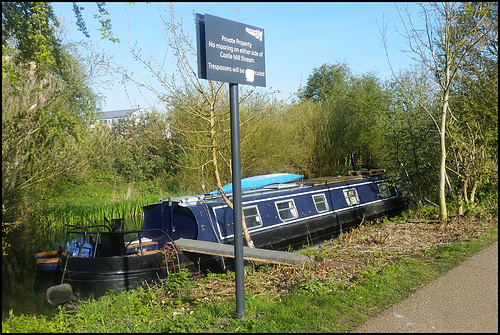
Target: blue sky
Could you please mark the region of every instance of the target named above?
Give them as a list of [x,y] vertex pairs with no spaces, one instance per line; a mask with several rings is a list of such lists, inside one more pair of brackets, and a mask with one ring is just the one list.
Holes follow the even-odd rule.
[[[324,64],[345,63],[356,76],[371,72],[383,80],[391,78],[391,73],[380,36],[379,27],[387,25],[388,44],[391,61],[396,70],[408,68],[412,62],[408,55],[401,51],[407,49],[406,41],[395,30],[396,25],[401,27],[399,15],[395,3],[383,2],[379,3],[303,2],[284,3],[252,2],[181,2],[175,4],[175,15],[178,20],[182,17],[184,31],[189,34],[196,47],[196,31],[193,13],[208,14],[258,27],[264,29],[265,39],[266,85],[262,90],[279,90],[277,97],[289,101],[290,96],[307,83],[307,79],[314,69]],[[158,59],[162,59],[168,48],[164,37],[165,33],[159,12],[168,20],[169,3],[136,3],[130,6],[123,3],[107,2],[114,36],[120,39],[121,43],[113,43],[100,39],[97,20],[92,17],[98,11],[95,3],[77,3],[84,8],[83,15],[88,25],[92,43],[97,50],[102,50],[112,56],[115,63],[124,66],[141,78],[147,78],[148,72],[131,57],[128,46],[135,43],[142,48],[145,56],[150,52]],[[103,107],[104,111],[127,109],[133,107],[161,107],[154,94],[140,90],[128,83],[126,91],[116,75],[111,88],[100,88],[100,92],[106,97]],[[68,33],[67,38],[74,41],[87,40],[77,29],[71,3],[53,2],[54,13],[63,19]],[[410,3],[412,18],[416,20],[417,7]],[[167,52],[167,62],[171,62],[171,53]],[[404,8],[403,3],[398,3],[400,10]],[[192,66],[196,69],[195,58]]]

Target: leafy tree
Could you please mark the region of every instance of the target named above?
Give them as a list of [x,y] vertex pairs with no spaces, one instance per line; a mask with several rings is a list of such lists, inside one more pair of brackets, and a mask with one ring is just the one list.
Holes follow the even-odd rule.
[[[350,69],[344,64],[337,64],[333,65],[323,64],[310,76],[306,86],[301,92],[301,102],[297,107],[299,112],[303,106],[308,111],[315,109],[310,119],[312,128],[307,130],[316,136],[312,149],[313,155],[309,155],[310,161],[315,167],[309,166],[308,171],[315,176],[320,176],[344,173],[350,164],[350,151],[354,151],[361,162],[367,166],[379,166],[385,162],[384,152],[385,138],[380,126],[381,116],[391,105],[390,91],[372,74],[368,74],[358,77],[352,75]],[[307,102],[313,102],[312,106]]]
[[354,124],[347,137],[349,141],[353,145],[349,148],[355,152],[362,165],[370,166],[383,167],[387,162],[389,158],[386,154],[386,149],[385,136],[381,122],[383,121],[382,115],[391,108],[392,100],[391,93],[387,87],[373,74],[368,73],[353,79],[343,107],[345,114],[349,115],[349,123]]
[[[459,214],[463,214],[462,203],[474,208],[476,191],[486,184],[497,185],[498,173],[498,74],[498,29],[491,29],[484,37],[484,42],[471,49],[469,57],[458,73],[457,78],[451,88],[453,99],[449,102],[454,116],[450,119],[447,130],[450,138],[450,164],[448,168],[456,178]],[[467,29],[474,23],[469,22],[471,12],[477,11],[483,4],[473,3],[464,9],[460,25]],[[497,27],[498,17],[498,4],[494,3],[487,7],[488,15],[485,25]]]
[[[416,68],[417,69],[403,71],[399,76],[399,81],[404,84],[405,90],[396,82],[391,86],[392,106],[383,113],[384,120],[382,128],[386,138],[386,145],[385,149],[390,158],[387,160],[390,171],[397,175],[416,205],[422,205],[426,202],[433,204],[439,201],[436,196],[438,192],[438,178],[434,172],[437,168],[436,164],[439,160],[439,139],[433,119],[429,118],[426,110],[438,110],[435,106],[437,102],[429,87],[433,85],[432,78],[429,78],[426,71]],[[408,95],[412,95],[413,99],[408,99]],[[415,103],[415,99],[421,102],[419,104]],[[425,104],[426,108],[422,108],[421,104]]]
[[[112,27],[111,20],[108,18],[109,12],[106,8],[106,2],[96,2],[98,13],[94,14],[94,18],[98,20],[101,25],[99,29],[101,32],[101,38],[106,39],[112,42],[121,42],[118,38],[113,37]],[[85,8],[78,6],[76,2],[73,2],[73,10],[75,14],[77,21],[78,30],[82,32],[87,38],[90,38],[90,35],[87,29],[86,24],[80,12]]]
[[335,64],[327,64],[325,63],[318,68],[314,68],[312,73],[309,77],[305,87],[299,94],[300,99],[310,99],[317,102],[325,102],[338,97],[342,97],[346,95],[349,88],[348,86],[349,80],[352,76],[351,72],[347,65],[339,63]]
[[[7,42],[20,51],[20,57],[27,61],[41,59],[45,61],[51,61],[51,49],[58,41],[54,38],[55,30],[59,27],[60,23],[53,11],[52,6],[50,2],[2,2],[2,28],[3,38],[2,45],[5,46]],[[97,6],[97,12],[94,17],[100,24],[101,38],[114,42],[121,42],[118,38],[113,37],[111,20],[108,18],[109,14],[105,2],[95,2]],[[80,6],[75,2],[73,2],[73,10],[75,14],[77,27],[89,39],[90,35],[84,20],[81,12],[86,9]]]
[[273,142],[280,147],[273,149],[278,153],[280,153],[285,156],[281,160],[291,166],[294,171],[304,174],[308,178],[329,175],[332,170],[337,168],[337,164],[328,164],[328,162],[337,159],[341,153],[339,149],[329,153],[328,151],[333,148],[330,129],[332,114],[328,103],[324,102],[315,102],[311,100],[304,100],[285,109],[284,113],[276,123],[280,140]]
[[98,105],[98,99],[90,88],[87,74],[82,66],[81,60],[74,52],[71,45],[62,43],[55,36],[58,24],[49,5],[44,3],[2,3],[2,30],[3,34],[2,49],[2,198],[5,211],[2,216],[2,226],[14,221],[23,223],[38,204],[41,197],[62,175],[77,173],[86,163],[82,156],[81,146],[92,113]]
[[137,180],[152,179],[160,176],[165,177],[171,174],[173,170],[172,145],[170,138],[169,128],[166,117],[158,112],[154,110],[153,111],[144,113],[138,116],[128,116],[126,120],[121,120],[114,125],[111,134],[114,139],[110,155],[111,159],[110,166],[117,174],[130,180]]
[[2,2],[2,49],[3,53],[7,51],[6,47],[16,49],[17,53],[13,55],[15,63],[23,62],[27,65],[30,61],[34,61],[39,71],[41,66],[50,68],[54,66],[57,54],[56,49],[59,49],[59,42],[55,37],[55,31],[59,25],[59,22],[54,14],[50,3],[42,2]]
[[[447,122],[450,115],[450,108],[451,88],[456,79],[459,72],[474,53],[474,50],[483,50],[485,38],[496,25],[491,24],[489,4],[482,3],[477,6],[473,6],[468,3],[428,3],[420,5],[425,29],[420,29],[413,24],[414,20],[409,17],[405,19],[401,13],[404,30],[403,35],[407,38],[409,47],[412,54],[434,77],[439,89],[435,91],[440,100],[440,115],[436,123],[440,136],[440,149],[441,155],[439,173],[439,202],[440,212],[439,217],[441,221],[445,221],[448,216],[446,204],[446,183],[447,179],[446,168],[447,154],[446,137]],[[429,116],[433,117],[433,111],[427,111]]]
[[310,148],[309,141],[314,135],[299,128],[305,123],[300,121],[300,117],[307,117],[303,111],[296,115],[286,111],[289,107],[282,100],[270,99],[266,94],[257,94],[240,103],[240,116],[242,120],[241,131],[241,164],[243,177],[281,172],[288,173],[307,173],[305,161]]
[[[17,190],[29,189],[38,184],[48,182],[57,175],[76,168],[81,163],[78,159],[78,143],[80,134],[84,131],[88,131],[86,125],[90,114],[96,103],[95,97],[89,88],[82,81],[83,74],[76,59],[67,54],[66,69],[59,73],[59,77],[50,74],[40,79],[35,63],[31,62],[32,68],[26,72],[21,67],[10,64],[22,77],[14,84],[9,80],[2,81],[2,166],[3,174],[2,193],[3,199],[10,199],[11,193]],[[8,59],[3,63],[9,63]],[[4,72],[4,76],[9,76]]]

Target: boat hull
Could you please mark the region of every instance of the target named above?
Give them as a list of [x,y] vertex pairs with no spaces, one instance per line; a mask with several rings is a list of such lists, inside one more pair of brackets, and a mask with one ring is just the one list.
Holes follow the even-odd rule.
[[158,283],[170,273],[177,273],[181,267],[195,272],[201,269],[221,267],[220,257],[216,257],[187,253],[177,250],[168,257],[160,250],[147,251],[144,255],[126,255],[107,257],[68,257],[66,253],[61,256],[62,274],[63,282],[71,285],[74,294],[78,299],[89,297],[90,295],[101,296],[110,291],[120,292],[124,290],[135,289],[144,285]]
[[339,213],[333,213],[317,218],[305,219],[293,224],[283,226],[260,232],[252,232],[251,237],[255,247],[279,250],[284,250],[297,249],[305,245],[309,245],[317,242],[336,237],[343,232],[357,226],[364,221],[370,221],[384,217],[392,217],[398,215],[407,208],[406,203],[400,201],[400,199],[396,199],[369,205]]
[[[407,203],[402,194],[385,178],[377,176],[349,176],[298,183],[276,185],[258,190],[242,192],[242,205],[249,234],[255,247],[282,250],[299,247],[322,238],[328,239],[364,221],[372,221],[384,217],[393,217],[407,209]],[[144,207],[144,223],[142,229],[155,228],[166,231],[174,241],[181,238],[228,244],[234,244],[234,225],[233,210],[219,197],[202,196],[162,199],[158,202]]]
[[161,251],[153,251],[143,255],[125,256],[99,257],[74,257],[63,254],[61,258],[61,263],[63,271],[63,283],[67,283],[71,285],[73,292],[78,298],[87,297],[92,294],[99,296],[104,294],[110,290],[118,292],[125,290],[134,289],[140,286],[145,282],[151,283],[165,277],[167,273],[165,258]]

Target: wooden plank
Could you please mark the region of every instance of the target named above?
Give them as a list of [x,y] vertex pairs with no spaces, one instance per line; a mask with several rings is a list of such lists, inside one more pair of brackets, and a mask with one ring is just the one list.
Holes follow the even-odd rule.
[[[138,243],[133,243],[125,242],[127,249],[132,249],[136,248],[138,249],[140,248],[140,244],[137,242]],[[156,245],[157,247],[157,242],[149,241],[145,242],[142,242],[142,247],[148,247],[146,246]]]
[[327,185],[327,184],[343,182],[349,181],[358,180],[362,179],[362,176],[339,176],[335,177],[323,177],[308,179],[302,181],[299,183],[307,184],[311,184],[315,186],[322,185]]
[[37,258],[51,256],[58,256],[59,250],[53,250],[51,251],[41,252],[33,254],[34,257]]
[[58,263],[60,259],[61,258],[58,257],[54,258],[46,258],[36,259],[36,264],[49,263]]
[[[290,252],[272,250],[246,247],[244,245],[243,250],[243,256],[245,260],[257,261],[280,264],[284,263],[296,265],[309,260],[308,256]],[[175,243],[181,251],[196,253],[234,258],[234,245],[225,244],[187,239],[182,238],[175,241]]]

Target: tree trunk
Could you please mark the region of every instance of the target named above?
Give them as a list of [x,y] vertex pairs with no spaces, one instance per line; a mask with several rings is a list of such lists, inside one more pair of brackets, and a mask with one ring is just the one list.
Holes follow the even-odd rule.
[[[252,240],[251,239],[246,223],[243,210],[242,211],[242,228],[246,242],[248,247],[254,248],[254,244]],[[231,201],[228,198],[225,193],[220,186],[219,190],[223,198],[228,206],[234,211],[233,205]],[[234,238],[236,239],[236,235]]]
[[[441,155],[440,170],[439,195],[439,201],[440,211],[439,220],[444,223],[447,219],[446,196],[445,190],[446,174],[446,127],[447,111],[449,107],[449,92],[451,84],[451,78],[450,69],[452,56],[450,50],[450,38],[451,40],[449,25],[449,20],[447,16],[445,25],[444,40],[444,52],[445,60],[444,77],[443,79],[445,83],[441,82],[441,86],[443,90],[443,96],[441,117],[440,140]],[[448,4],[445,4],[445,12],[448,16]]]
[[[221,181],[218,167],[217,150],[215,134],[215,119],[212,112],[211,115],[211,122],[210,126],[211,126],[210,132],[212,140],[212,149],[211,147],[212,155],[212,160],[217,186],[224,200],[229,207],[234,211],[233,205],[222,189],[222,185]],[[245,220],[244,214],[242,209],[242,228],[246,242],[248,247],[254,247],[254,243],[251,239]],[[235,240],[238,237],[234,236]],[[213,104],[212,109],[213,111]]]
[[440,170],[439,193],[439,199],[440,213],[439,220],[442,222],[447,221],[446,195],[445,193],[446,173],[446,143],[445,139],[446,131],[446,113],[448,106],[448,98],[449,96],[448,89],[446,89],[444,95],[444,99],[442,109],[441,120],[440,139],[441,155]]
[[460,192],[456,192],[458,193],[457,198],[457,212],[458,216],[463,216],[463,210],[462,193]]
[[466,204],[469,204],[468,191],[468,180],[464,180],[463,189],[463,194],[465,201]]
[[470,198],[471,206],[474,206],[475,204],[475,194],[478,187],[480,183],[480,181],[476,181],[473,186],[471,192]]

